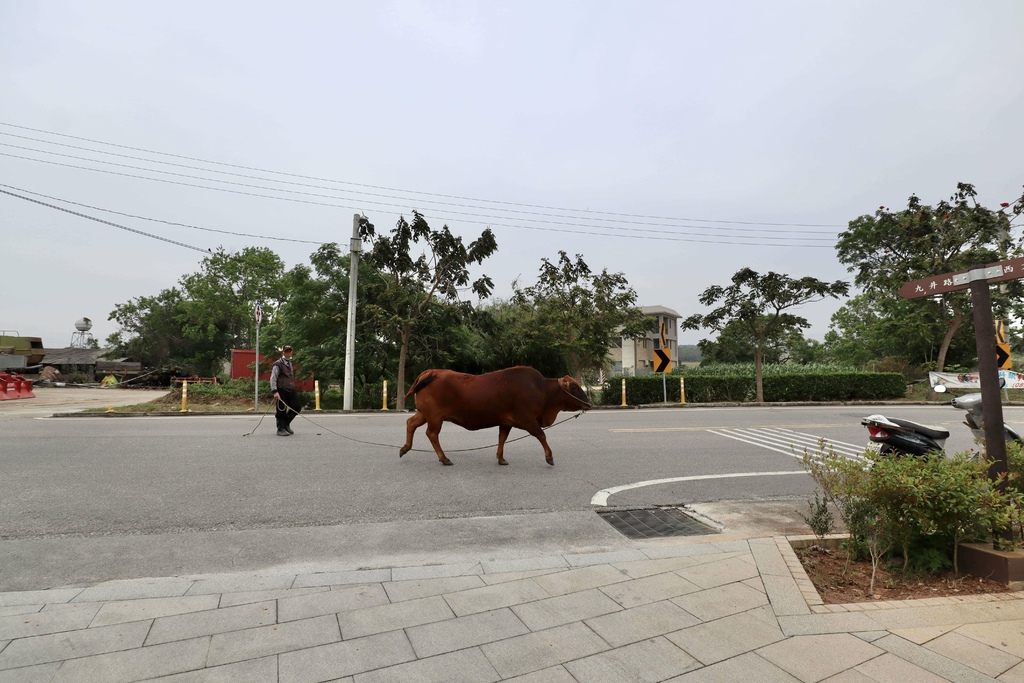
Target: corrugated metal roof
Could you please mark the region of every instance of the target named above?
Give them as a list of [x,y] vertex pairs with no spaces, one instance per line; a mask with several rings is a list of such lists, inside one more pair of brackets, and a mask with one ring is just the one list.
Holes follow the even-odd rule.
[[[88,348],[78,348],[69,347],[57,349],[44,349],[45,355],[43,359],[43,364],[56,365],[95,365],[100,358],[106,354],[113,352],[111,348],[92,349]],[[106,360],[117,360],[115,359],[103,359]]]

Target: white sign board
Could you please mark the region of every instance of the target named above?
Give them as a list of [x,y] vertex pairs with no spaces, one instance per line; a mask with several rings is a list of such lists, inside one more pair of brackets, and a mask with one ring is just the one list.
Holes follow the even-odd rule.
[[257,303],[255,307],[255,319],[258,326],[261,322],[262,318],[262,308],[261,304]]
[[[943,385],[949,388],[980,389],[980,380],[978,372],[968,373],[943,373],[929,372],[929,379],[931,386]],[[1024,389],[1024,375],[1010,370],[999,370],[998,374],[1006,389]]]

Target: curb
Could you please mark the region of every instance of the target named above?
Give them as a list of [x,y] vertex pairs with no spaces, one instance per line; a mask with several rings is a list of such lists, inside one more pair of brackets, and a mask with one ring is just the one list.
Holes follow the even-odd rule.
[[[667,404],[646,404],[631,406],[595,406],[590,410],[685,410],[691,408],[720,408],[725,407],[748,408],[801,407],[821,407],[834,406],[845,407],[886,405],[887,406],[947,406],[949,402],[903,401],[847,401],[843,402],[707,403]],[[89,417],[94,418],[143,417],[230,416],[262,415],[253,411],[185,411],[118,412],[116,408],[110,412],[68,412],[54,413],[51,417]],[[316,415],[379,414],[412,414],[414,409],[403,410],[357,409],[347,411],[335,409],[317,411]],[[1024,406],[1024,401],[1002,401],[1001,406]]]

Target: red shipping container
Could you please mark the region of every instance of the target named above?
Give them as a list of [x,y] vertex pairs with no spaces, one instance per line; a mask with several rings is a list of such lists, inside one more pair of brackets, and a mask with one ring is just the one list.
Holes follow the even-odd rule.
[[[231,349],[231,379],[247,378],[252,379],[254,375],[255,350],[239,349]],[[311,376],[304,379],[299,379],[299,366],[295,364],[296,386],[300,391],[314,391],[314,380]],[[260,366],[265,369],[260,375],[260,380],[270,382],[270,367],[277,357],[268,358],[261,353]]]

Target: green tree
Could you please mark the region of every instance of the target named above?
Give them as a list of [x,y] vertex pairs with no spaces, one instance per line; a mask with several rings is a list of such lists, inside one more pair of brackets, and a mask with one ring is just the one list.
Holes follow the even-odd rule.
[[[1009,216],[1024,213],[1024,194],[1011,210],[1008,202],[995,211],[979,205],[974,186],[959,182],[951,199],[938,202],[934,207],[925,205],[915,196],[910,196],[906,209],[894,212],[883,206],[872,215],[865,215],[850,221],[848,229],[840,234],[836,247],[839,260],[855,273],[855,283],[877,303],[897,298],[899,288],[908,281],[963,270],[1008,258],[1020,257],[1024,252],[1011,238]],[[911,316],[911,324],[920,322],[921,316],[929,316],[934,324],[925,326],[938,342],[936,370],[943,371],[952,341],[970,315],[970,294],[964,290],[940,295],[938,306],[924,299],[915,300],[905,307],[886,303],[879,309],[888,313],[899,311],[902,316],[917,308],[920,313]],[[1020,281],[1013,281],[992,296],[997,318],[1011,313],[1019,319],[1024,313],[1016,302],[1024,291]],[[883,324],[901,324],[901,320],[884,319]]]
[[556,377],[575,372],[564,354],[552,353],[551,343],[542,333],[542,327],[539,323],[537,313],[530,301],[514,301],[510,299],[494,301],[480,312],[475,327],[480,338],[480,358],[486,372],[519,365],[532,366],[547,377]]
[[704,290],[699,299],[704,306],[718,306],[708,313],[691,315],[682,322],[682,329],[706,328],[722,332],[732,321],[743,328],[754,346],[756,401],[763,402],[763,366],[765,349],[774,343],[778,343],[795,329],[807,329],[811,324],[804,318],[785,311],[830,297],[837,298],[847,294],[850,285],[842,281],[827,283],[811,277],[795,279],[771,271],[763,275],[749,268],[742,268],[734,274],[728,287],[714,285]]
[[[441,315],[438,306],[460,302],[459,289],[467,287],[480,298],[488,297],[493,288],[493,281],[486,275],[471,282],[468,266],[481,263],[498,249],[492,230],[487,229],[467,247],[461,237],[454,236],[446,224],[441,230],[432,230],[420,212],[414,211],[411,223],[401,216],[390,235],[378,235],[370,222],[365,220],[360,223],[360,236],[372,246],[364,259],[375,268],[379,295],[373,302],[362,307],[363,312],[385,339],[393,340],[399,347],[397,390],[397,409],[404,409],[406,367],[414,331],[424,317]],[[414,250],[422,247],[424,251],[414,256]]]
[[192,356],[194,344],[182,333],[181,320],[185,315],[181,291],[176,288],[169,288],[152,297],[141,296],[115,306],[108,319],[116,322],[120,328],[105,340],[119,353],[134,359],[147,367],[158,367],[180,364]]
[[[264,326],[264,340],[268,348],[288,343],[296,348],[295,361],[304,373],[312,373],[322,380],[336,380],[340,383],[344,377],[346,327],[351,256],[334,242],[320,246],[310,257],[310,266],[299,264],[285,274],[284,283],[288,296],[268,325]],[[387,355],[382,353],[375,335],[364,335],[357,329],[360,353],[356,354],[355,390],[359,393],[359,379],[378,381]],[[369,266],[363,266],[358,281],[360,291],[356,294],[362,299],[365,295],[366,283],[374,272]]]
[[263,302],[265,314],[272,317],[282,297],[283,262],[269,249],[251,247],[232,254],[220,248],[201,262],[200,271],[180,278],[178,287],[163,291],[155,297],[138,297],[116,307],[108,318],[117,322],[120,329],[107,340],[121,351],[147,364],[164,365],[172,360],[204,375],[217,375],[231,348],[251,347],[255,334],[254,305]]
[[637,296],[622,273],[609,273],[607,269],[598,274],[593,273],[578,253],[573,261],[561,250],[557,263],[543,257],[537,284],[522,289],[514,282],[513,304],[533,309],[534,313],[528,324],[536,338],[547,342],[549,352],[561,356],[576,378],[583,382],[585,372],[600,370],[608,365],[609,353],[613,345],[622,338],[642,338],[652,326],[654,320],[635,305]]
[[[824,342],[824,356],[833,361],[865,369],[873,369],[881,360],[891,367],[902,365],[910,370],[922,366],[935,367],[941,342],[947,329],[955,323],[954,318],[944,316],[941,301],[927,301],[924,306],[919,301],[901,299],[873,289],[851,298],[833,315]],[[946,364],[962,365],[971,363],[976,354],[973,334],[963,334],[953,340],[947,352]],[[961,323],[965,332],[973,332],[973,322],[969,317]]]
[[[730,320],[723,328],[715,340],[703,340],[698,343],[703,364],[755,363],[756,338],[752,334],[748,325],[739,320]],[[764,350],[763,363],[774,364],[790,362],[801,364],[806,364],[816,361],[819,343],[805,338],[802,329],[797,325],[782,331],[778,337],[767,341]]]

